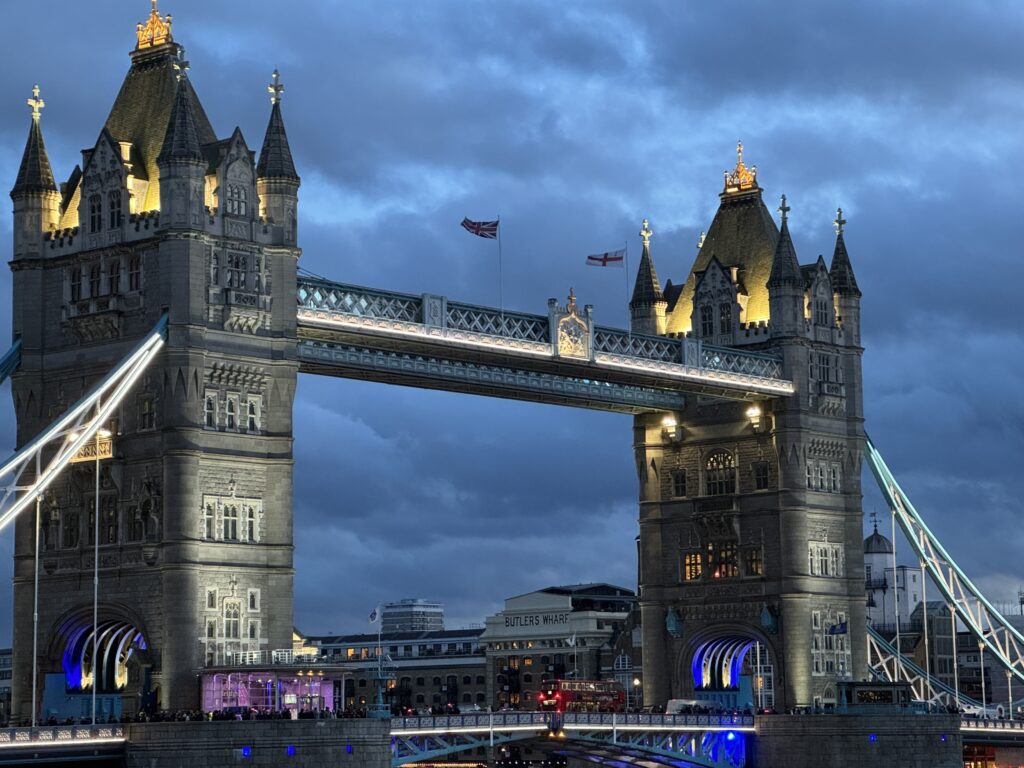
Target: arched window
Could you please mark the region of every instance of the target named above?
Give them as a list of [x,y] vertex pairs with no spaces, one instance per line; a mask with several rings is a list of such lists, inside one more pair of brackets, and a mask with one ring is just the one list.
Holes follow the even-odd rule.
[[466,676],[463,676],[463,685],[468,685],[472,684],[472,677],[468,675],[464,675]]
[[207,504],[204,513],[204,535],[207,540],[213,540],[215,537],[215,512],[213,504]]
[[119,261],[113,261],[108,263],[107,268],[108,294],[113,295],[119,293],[120,289],[120,279],[121,269]]
[[225,630],[224,634],[227,639],[238,639],[240,631],[240,607],[238,601],[225,601]]
[[89,229],[90,233],[96,233],[101,231],[102,227],[102,199],[100,195],[96,194],[90,196],[88,200],[89,212]]
[[256,542],[256,517],[255,510],[251,505],[247,509],[246,524],[246,540],[250,542]]
[[226,427],[230,430],[235,430],[237,427],[237,403],[234,399],[230,398],[227,400],[226,411]]
[[248,211],[248,191],[245,185],[241,184],[229,184],[227,198],[227,213],[234,215],[243,216],[247,215]]
[[735,493],[735,469],[733,456],[730,452],[723,450],[712,452],[707,458],[705,467],[706,495],[710,496],[731,494]]
[[204,414],[204,422],[206,427],[211,429],[216,428],[216,409],[215,400],[212,395],[208,395],[205,399]]
[[82,272],[80,266],[76,265],[71,268],[69,276],[70,292],[70,301],[76,302],[81,300],[82,284]]
[[128,291],[136,291],[140,290],[141,284],[141,260],[139,256],[132,256],[129,262]]
[[257,431],[258,427],[257,407],[255,401],[249,400],[247,407],[247,427],[248,431],[253,432]]
[[629,656],[625,653],[621,653],[614,661],[614,670],[621,671],[632,669],[632,662]]
[[714,333],[714,327],[713,308],[709,305],[702,305],[700,308],[701,337],[711,337]]
[[254,611],[258,610],[257,592],[254,590],[249,592],[248,599],[248,606],[250,611]]
[[723,303],[719,305],[719,332],[722,334],[731,334],[733,330],[733,305],[729,303]]
[[90,268],[89,275],[89,282],[90,298],[94,298],[100,295],[101,291],[101,268],[99,264],[95,264]]
[[62,544],[64,548],[74,548],[78,546],[80,532],[79,529],[79,517],[77,512],[66,512],[64,519]]
[[108,213],[109,229],[117,229],[121,224],[122,202],[122,193],[118,190],[108,192]]
[[253,640],[257,639],[258,635],[258,627],[257,622],[254,621],[249,623],[249,630],[248,635],[249,639]]

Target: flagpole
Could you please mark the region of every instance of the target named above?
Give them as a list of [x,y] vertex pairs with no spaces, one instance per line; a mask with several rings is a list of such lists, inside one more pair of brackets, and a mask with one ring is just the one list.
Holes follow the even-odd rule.
[[625,243],[625,252],[624,256],[625,264],[625,276],[624,280],[625,284],[625,292],[627,316],[627,329],[628,327],[630,338],[631,336],[631,314],[630,310],[629,273],[630,275],[628,256],[628,239]]
[[499,306],[502,322],[502,332],[504,332],[503,288],[502,246],[501,237],[500,213],[497,218],[498,226],[498,236],[499,274]]

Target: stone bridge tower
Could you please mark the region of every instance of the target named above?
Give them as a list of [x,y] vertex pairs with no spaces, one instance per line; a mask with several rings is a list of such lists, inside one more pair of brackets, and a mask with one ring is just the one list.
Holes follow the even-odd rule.
[[792,397],[743,403],[694,396],[680,413],[635,417],[635,452],[640,479],[640,556],[645,702],[656,704],[673,697],[706,698],[784,708],[835,701],[837,679],[863,679],[866,673],[860,472],[863,436],[859,293],[845,245],[840,210],[832,263],[799,264],[788,228],[788,207],[783,196],[781,231],[764,205],[755,170],[744,165],[741,145],[737,165],[726,181],[718,210],[685,281],[660,287],[650,254],[650,231],[644,227],[644,250],[631,308],[634,331],[698,339],[711,354],[728,354],[728,347],[780,355],[785,378],[795,381],[796,392]]
[[[128,397],[112,425],[114,458],[101,462],[99,512],[100,663],[94,676],[92,653],[92,591],[95,479],[92,463],[73,464],[44,500],[39,661],[41,673],[63,673],[68,691],[88,693],[95,678],[101,692],[124,692],[124,706],[194,707],[198,698],[196,674],[202,666],[229,662],[233,653],[292,647],[292,406],[296,383],[297,176],[284,129],[277,74],[271,87],[271,115],[258,161],[239,129],[219,140],[187,75],[182,48],[172,37],[170,16],[160,16],[155,4],[147,21],[139,25],[129,71],[97,140],[58,189],[44,147],[36,92],[28,141],[14,189],[13,332],[23,342],[23,361],[12,382],[20,446],[33,437],[115,365],[165,312],[169,315],[168,345]],[[29,514],[17,522],[15,547],[14,716],[27,719],[31,694],[33,523]]]

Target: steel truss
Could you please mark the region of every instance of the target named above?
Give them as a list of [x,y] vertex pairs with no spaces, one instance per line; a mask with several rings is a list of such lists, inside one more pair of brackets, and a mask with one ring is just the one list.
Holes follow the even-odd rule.
[[936,676],[928,674],[909,658],[898,653],[895,647],[873,628],[868,625],[867,633],[868,665],[873,674],[879,679],[891,681],[906,682],[910,684],[916,700],[940,704],[944,706],[973,707],[981,707],[980,703],[941,682]]
[[746,762],[746,736],[734,731],[710,731],[672,732],[648,731],[620,731],[616,733],[605,730],[583,731],[567,735],[567,739],[601,745],[608,749],[637,757],[659,755],[704,768],[742,768]]
[[[872,442],[866,439],[866,456],[874,477],[919,560],[923,563],[946,602],[979,642],[979,648],[992,654],[996,661],[1019,680],[1024,682],[1024,637],[991,604],[949,555],[931,531],[897,482]],[[908,664],[904,657],[902,665]]]
[[[83,449],[90,450],[98,432],[107,424],[126,395],[163,346],[167,325],[166,313],[153,329],[118,366],[99,382],[66,413],[7,460],[0,468],[0,529],[4,528],[49,487],[54,480]],[[20,347],[16,345],[0,363],[0,371],[5,371],[4,362]]]

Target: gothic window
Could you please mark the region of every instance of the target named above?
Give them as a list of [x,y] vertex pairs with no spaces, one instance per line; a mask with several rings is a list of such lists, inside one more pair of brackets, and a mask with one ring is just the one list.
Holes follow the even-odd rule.
[[229,395],[226,404],[226,428],[233,431],[237,429],[237,420],[238,400],[237,396]]
[[672,473],[673,495],[676,497],[685,497],[687,492],[686,483],[686,470],[677,470]]
[[702,305],[700,309],[701,337],[711,337],[714,333],[714,327],[713,308],[708,305]]
[[840,493],[839,474],[839,469],[837,465],[833,464],[830,468],[830,491],[833,493]]
[[716,579],[734,577],[739,576],[737,550],[736,542],[712,542],[707,545],[708,558],[708,567],[711,577]]
[[250,621],[248,627],[248,638],[251,640],[256,640],[258,637],[258,623],[255,621]]
[[825,465],[822,463],[818,463],[816,470],[817,470],[817,479],[816,486],[818,490],[824,491],[828,488],[826,484],[825,475]]
[[131,507],[129,510],[129,528],[131,541],[141,541],[144,536],[144,527],[141,513],[138,507]]
[[66,512],[64,519],[62,543],[64,548],[74,548],[78,546],[80,532],[79,529],[79,516],[77,512]]
[[710,496],[731,494],[735,493],[735,472],[733,456],[729,451],[720,450],[712,453],[707,459],[705,467],[706,495]]
[[248,611],[259,611],[259,590],[253,589],[248,591]]
[[744,561],[745,573],[748,576],[759,576],[763,575],[763,554],[760,547],[753,547],[746,550],[745,555],[745,563]]
[[206,605],[207,609],[216,609],[217,605],[217,589],[207,589],[207,596]]
[[825,326],[830,325],[830,315],[828,301],[824,299],[814,299],[814,317],[816,325]]
[[215,537],[215,510],[213,504],[207,504],[204,513],[204,537],[208,540],[213,540]]
[[215,429],[216,427],[216,400],[214,395],[208,394],[205,399],[204,410],[204,424],[206,428]]
[[821,628],[821,615],[820,611],[812,611],[812,629],[816,630]]
[[247,430],[250,432],[256,432],[259,428],[259,415],[257,402],[255,398],[249,398],[247,405]]
[[225,506],[223,513],[223,539],[227,541],[238,541],[238,509],[236,505]]
[[128,291],[139,291],[141,286],[141,260],[139,256],[132,256],[129,261],[128,278]]
[[90,233],[96,233],[101,231],[102,227],[102,199],[100,195],[96,194],[90,196],[88,200],[89,214],[89,229]]
[[99,264],[91,265],[89,272],[89,284],[90,298],[94,298],[100,295],[101,291],[101,268]]
[[683,568],[683,577],[685,581],[695,581],[700,579],[702,574],[702,561],[700,552],[684,553]]
[[214,639],[216,636],[216,620],[207,620],[207,626],[206,637],[209,639]]
[[139,430],[150,430],[155,428],[155,410],[153,396],[143,396],[140,402],[139,419]]
[[90,510],[88,514],[87,529],[87,545],[92,546],[96,543],[95,534],[95,526],[96,522],[95,511],[93,504],[90,504]]
[[719,330],[720,334],[731,334],[733,329],[733,308],[731,303],[723,303],[719,305]]
[[228,184],[227,203],[227,213],[240,216],[246,216],[248,213],[248,191],[245,185],[241,184]]
[[246,532],[245,540],[249,542],[256,542],[256,516],[254,507],[249,506],[246,513],[245,528],[246,526],[245,534]]
[[120,191],[110,191],[108,195],[108,211],[109,229],[117,229],[121,224],[122,200],[122,195]]
[[239,639],[240,627],[240,604],[236,601],[226,601],[224,613],[224,637],[230,639]]
[[118,540],[118,519],[116,498],[111,497],[102,500],[102,519],[104,531],[103,543],[108,544],[115,544]]
[[806,466],[806,487],[809,489],[813,489],[814,481],[814,466],[812,462],[808,460]]
[[754,484],[755,490],[765,490],[769,488],[769,482],[770,478],[768,461],[759,461],[753,463],[753,468]]
[[70,300],[73,302],[77,302],[81,300],[82,282],[82,275],[80,266],[76,265],[71,268],[70,273]]
[[114,295],[120,292],[120,277],[121,269],[119,261],[115,261],[108,262],[107,269],[108,295]]

